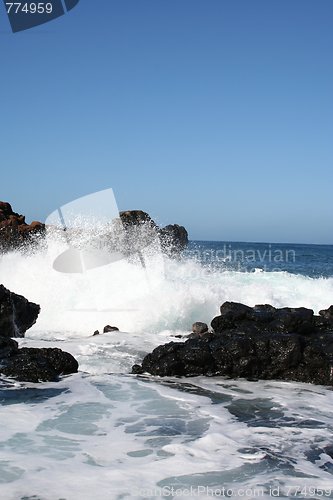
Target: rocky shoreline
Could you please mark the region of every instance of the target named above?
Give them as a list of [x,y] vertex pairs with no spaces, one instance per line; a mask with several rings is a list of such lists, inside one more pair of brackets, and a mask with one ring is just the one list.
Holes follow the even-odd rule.
[[0,285],[0,374],[6,377],[11,377],[17,380],[26,382],[55,381],[62,375],[66,375],[78,372],[78,363],[72,355],[57,348],[23,348],[19,349],[18,344],[12,337],[24,337],[25,332],[36,322],[40,311],[40,306],[27,300],[27,299],[8,290],[2,285]]
[[[251,307],[238,303],[226,302],[220,307],[220,314],[211,321],[211,331],[205,323],[198,322],[193,325],[193,332],[185,339],[159,346],[144,357],[141,365],[133,365],[132,374],[148,374],[160,376],[223,376],[234,378],[295,381],[326,385],[333,385],[333,305],[316,315],[312,310],[304,308],[276,308],[268,304]],[[25,332],[36,322],[40,311],[40,306],[31,302],[0,285],[0,374],[20,380],[33,382],[55,380],[61,375],[78,372],[78,363],[70,354],[57,349],[47,349],[19,348],[14,337],[24,337]],[[178,257],[188,244],[188,235],[185,228],[176,224],[160,228],[147,213],[139,210],[120,212],[120,220],[125,230],[129,251],[139,251],[157,236],[164,253],[171,257]],[[43,239],[46,233],[45,225],[39,222],[27,224],[23,215],[15,213],[9,203],[0,202],[0,254],[11,250],[33,245],[37,237]],[[117,331],[117,327],[107,325],[102,333]]]
[[72,374],[78,372],[78,363],[72,355],[57,348],[19,348],[16,341],[8,338],[0,337],[0,373],[7,377],[14,378],[19,381],[36,383],[50,381],[57,381],[60,376]]
[[[159,239],[162,251],[166,255],[170,257],[178,257],[188,244],[188,234],[185,228],[177,224],[173,224],[163,227],[159,227],[151,218],[148,213],[140,210],[132,210],[120,212],[119,217],[127,238],[127,245],[132,249],[141,250],[155,238]],[[24,250],[28,248],[33,248],[39,243],[44,242],[47,228],[43,223],[37,221],[27,224],[25,220],[25,216],[14,212],[9,203],[0,201],[0,254],[15,250]]]
[[25,332],[36,323],[40,310],[40,306],[34,303],[30,302],[24,297],[11,292],[2,285],[0,285],[0,336],[9,338],[14,337],[24,337]]
[[[40,306],[29,301],[25,297],[11,292],[0,284],[0,374],[21,381],[33,382],[57,380],[59,376],[78,372],[78,363],[72,355],[59,349],[46,349],[24,348],[19,349],[18,344],[13,338],[24,337],[25,332],[36,323],[40,310]],[[133,210],[119,213],[119,220],[125,230],[126,241],[129,257],[133,251],[140,251],[155,239],[159,240],[163,253],[171,257],[178,257],[188,244],[188,235],[185,228],[176,224],[160,228],[147,213],[140,210]],[[37,248],[39,244],[45,242],[46,231],[47,227],[43,223],[35,221],[30,224],[26,223],[25,216],[14,212],[10,204],[6,202],[0,202],[0,255],[12,251],[23,251]],[[108,324],[104,329],[104,333],[118,330]]]
[[242,304],[227,302],[221,306],[221,314],[213,319],[211,324],[213,331],[193,334],[184,342],[171,342],[156,348],[143,359],[142,364],[133,366],[132,373],[137,374],[146,373],[159,376],[224,376],[235,378],[294,381],[325,385],[333,385],[333,306],[320,312],[319,316],[314,315],[312,310],[304,308],[287,308],[277,309],[270,305],[259,305],[252,308]]
[[[253,380],[273,380],[294,381],[325,385],[333,385],[333,306],[323,310],[316,316],[312,310],[305,308],[276,308],[268,304],[251,307],[238,303],[226,302],[220,307],[220,315],[212,319],[210,331],[205,323],[197,322],[193,324],[192,332],[185,341],[172,342],[159,346],[144,357],[141,365],[133,365],[132,374],[149,374],[159,376],[226,376],[233,379],[242,378]],[[6,377],[12,377],[19,381],[36,382],[57,380],[59,376],[78,372],[78,363],[72,355],[57,348],[19,348],[18,344],[12,337],[23,337],[25,333],[36,321],[40,311],[40,307],[0,285],[0,373]],[[108,325],[104,328],[103,333],[118,331],[116,327]]]
[[156,238],[159,240],[162,252],[169,257],[177,257],[184,251],[188,244],[188,235],[187,231],[184,227],[177,224],[173,224],[160,228],[155,222],[148,213],[140,210],[132,210],[128,211],[120,212],[120,219],[127,235],[130,248],[136,248],[136,250],[140,250],[150,243]]
[[13,211],[11,206],[9,203],[0,201],[0,253],[23,248],[28,245],[31,246],[35,244],[40,238],[45,236],[45,226],[42,222],[34,221],[30,224],[27,224],[24,216]]

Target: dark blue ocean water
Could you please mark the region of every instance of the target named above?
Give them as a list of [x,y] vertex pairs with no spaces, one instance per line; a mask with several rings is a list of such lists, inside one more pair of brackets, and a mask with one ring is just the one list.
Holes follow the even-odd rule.
[[260,270],[268,272],[281,271],[308,276],[315,278],[322,277],[333,277],[333,245],[286,244],[265,243],[228,242],[206,241],[191,241],[186,254],[191,257],[197,260],[203,265],[213,271],[220,269],[244,272],[254,272]]

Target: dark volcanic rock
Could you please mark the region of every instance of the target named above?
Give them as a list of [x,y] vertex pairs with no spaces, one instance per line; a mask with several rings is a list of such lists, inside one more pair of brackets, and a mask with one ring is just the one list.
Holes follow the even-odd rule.
[[30,302],[22,296],[11,292],[2,285],[0,285],[0,336],[5,337],[23,337],[25,333],[36,321],[40,310],[40,306]]
[[158,347],[144,358],[142,365],[134,365],[132,373],[150,373],[154,375],[167,376],[223,375],[235,378],[292,380],[327,385],[333,384],[333,335],[332,328],[323,327],[322,323],[317,323],[313,311],[302,308],[290,308],[276,309],[269,305],[256,306],[252,308],[243,305],[227,302],[221,308],[221,316],[214,318],[212,323],[215,333],[207,333],[195,338],[191,338],[184,343],[173,342]]
[[19,349],[17,342],[11,339],[0,337],[0,373],[8,377],[12,377],[20,381],[32,382],[47,381],[56,381],[60,375],[65,375],[78,372],[78,363],[72,355],[57,348],[25,348]]
[[163,250],[168,256],[172,257],[178,255],[187,247],[188,243],[188,234],[185,228],[176,224],[172,224],[174,225],[169,225],[159,230],[161,245]]
[[208,326],[206,323],[200,322],[195,322],[192,326],[192,332],[195,334],[200,335],[205,333],[208,332]]
[[156,224],[151,218],[148,213],[145,212],[140,210],[129,210],[131,211],[126,211],[120,212],[120,218],[122,222],[125,227],[132,226],[143,225],[147,225],[153,228],[159,228]]
[[[117,244],[116,245],[115,251],[125,254],[128,258],[138,257],[143,264],[141,253],[146,247],[159,243],[158,236],[158,227],[148,214],[140,210],[133,210],[131,211],[120,212],[120,219],[116,219],[113,223],[113,229],[117,231],[112,236],[112,242]],[[118,222],[122,223],[118,227]],[[120,228],[122,230],[118,232]]]
[[10,357],[18,351],[18,345],[16,341],[10,338],[2,337],[0,337],[0,360]]
[[319,315],[323,318],[329,323],[332,323],[333,325],[333,305],[331,305],[328,309],[319,311]]
[[106,325],[103,330],[103,333],[107,333],[112,332],[119,331],[119,328],[114,326]]
[[45,348],[41,349],[31,348],[18,349],[18,343],[10,337],[23,337],[26,330],[35,323],[41,308],[36,304],[30,302],[22,296],[13,293],[8,290],[2,285],[0,285],[0,373],[6,376],[15,378],[20,381],[36,382],[41,381],[52,381],[57,379],[59,375],[63,375],[77,372],[78,368],[78,364],[71,354],[62,351],[56,348]]
[[310,333],[315,329],[314,314],[312,310],[304,308],[285,308],[277,309],[270,305],[258,305],[252,308],[242,304],[230,302],[226,302],[220,307],[221,315],[213,319],[211,324],[215,333],[222,333],[227,330],[234,329],[240,329],[245,332],[260,332],[264,331],[269,332],[301,333],[302,334]]
[[[178,255],[188,245],[188,235],[185,228],[176,224],[167,226],[162,229],[152,220],[148,213],[140,210],[121,211],[119,222],[125,229],[125,239],[118,237],[119,241],[114,241],[111,246],[115,246],[117,251],[121,251],[129,255],[140,251],[157,240],[161,246],[164,253],[173,257]],[[6,252],[15,249],[37,248],[37,243],[45,240],[46,229],[45,224],[35,221],[30,224],[25,223],[25,217],[13,211],[11,205],[5,202],[0,202],[0,253]],[[100,243],[100,237],[98,237],[98,243]]]
[[158,237],[163,252],[170,257],[178,256],[188,245],[188,234],[185,228],[176,224],[167,226],[160,229],[147,213],[139,210],[133,210],[131,211],[120,212],[120,218],[128,236],[129,246],[131,250],[135,249],[137,251],[152,243]]
[[35,221],[30,224],[27,224],[23,215],[13,212],[11,205],[5,202],[0,202],[0,252],[5,252],[13,249],[30,246],[38,240],[40,236],[44,236],[45,232],[45,225],[40,222]]

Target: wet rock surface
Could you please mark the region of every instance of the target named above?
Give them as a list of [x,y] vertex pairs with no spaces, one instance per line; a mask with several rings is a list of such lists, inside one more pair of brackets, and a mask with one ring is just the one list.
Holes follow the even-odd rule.
[[59,376],[77,372],[78,368],[78,363],[72,355],[57,348],[23,348],[19,349],[18,344],[12,337],[23,337],[26,330],[32,326],[36,321],[40,310],[40,306],[30,302],[22,296],[15,294],[8,290],[2,285],[0,285],[0,376],[12,377],[19,381],[33,382],[46,381],[53,381],[57,380]]
[[119,328],[115,326],[106,325],[103,330],[103,333],[117,332],[115,331],[119,332]]
[[192,331],[195,335],[196,334],[200,335],[208,332],[208,326],[206,323],[197,321],[199,322],[197,322],[193,323],[192,327]]
[[56,381],[62,375],[66,375],[78,372],[78,363],[72,355],[57,348],[23,348],[19,349],[16,341],[12,339],[0,337],[0,374],[8,377],[12,377],[19,381],[38,383],[42,381]]
[[[177,224],[169,225],[161,229],[152,219],[149,214],[141,210],[130,210],[121,212],[118,220],[125,230],[125,239],[120,238],[118,242],[113,242],[116,246],[120,244],[120,248],[116,249],[129,255],[140,251],[157,240],[165,254],[171,257],[176,257],[185,249],[188,244],[188,234],[185,228]],[[34,248],[40,243],[45,242],[46,228],[45,224],[37,221],[27,224],[24,216],[13,211],[9,203],[0,201],[0,253],[4,253],[12,250],[21,250]],[[102,239],[99,235],[98,242]]]
[[40,310],[40,306],[34,303],[30,302],[24,297],[14,293],[5,288],[3,285],[0,285],[0,336],[5,337],[24,337],[25,332],[32,326],[34,325],[38,317]]
[[312,310],[304,308],[287,308],[277,309],[269,305],[261,305],[253,307],[226,301],[221,307],[221,315],[213,319],[211,324],[214,331],[189,339],[185,342],[172,342],[158,347],[144,358],[142,365],[133,365],[132,373],[148,373],[161,376],[174,376],[221,375],[233,378],[291,380],[318,384],[329,385],[333,384],[333,321],[329,312],[331,308],[321,312],[321,316],[315,316]]
[[120,212],[120,218],[123,225],[128,236],[130,248],[140,250],[152,243],[157,238],[161,246],[162,252],[171,257],[176,257],[188,246],[188,234],[185,228],[177,224],[170,225],[160,228],[151,218],[148,213],[138,210]]
[[179,255],[187,247],[188,243],[188,234],[185,228],[176,224],[172,224],[174,225],[169,225],[159,230],[159,235],[163,252],[169,256],[169,257],[173,257]]

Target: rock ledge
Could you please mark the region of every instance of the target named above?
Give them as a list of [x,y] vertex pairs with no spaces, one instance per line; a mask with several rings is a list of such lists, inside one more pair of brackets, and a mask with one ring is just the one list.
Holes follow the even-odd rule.
[[144,358],[142,364],[133,366],[132,373],[148,373],[160,376],[196,376],[200,375],[238,377],[254,380],[261,379],[271,379],[303,382],[327,385],[333,385],[333,308],[321,311],[319,316],[315,316],[312,310],[304,308],[287,308],[277,309],[269,305],[260,305],[252,308],[241,304],[226,302],[221,307],[221,315],[213,319],[211,324],[214,331],[183,342],[172,342],[158,347]]

